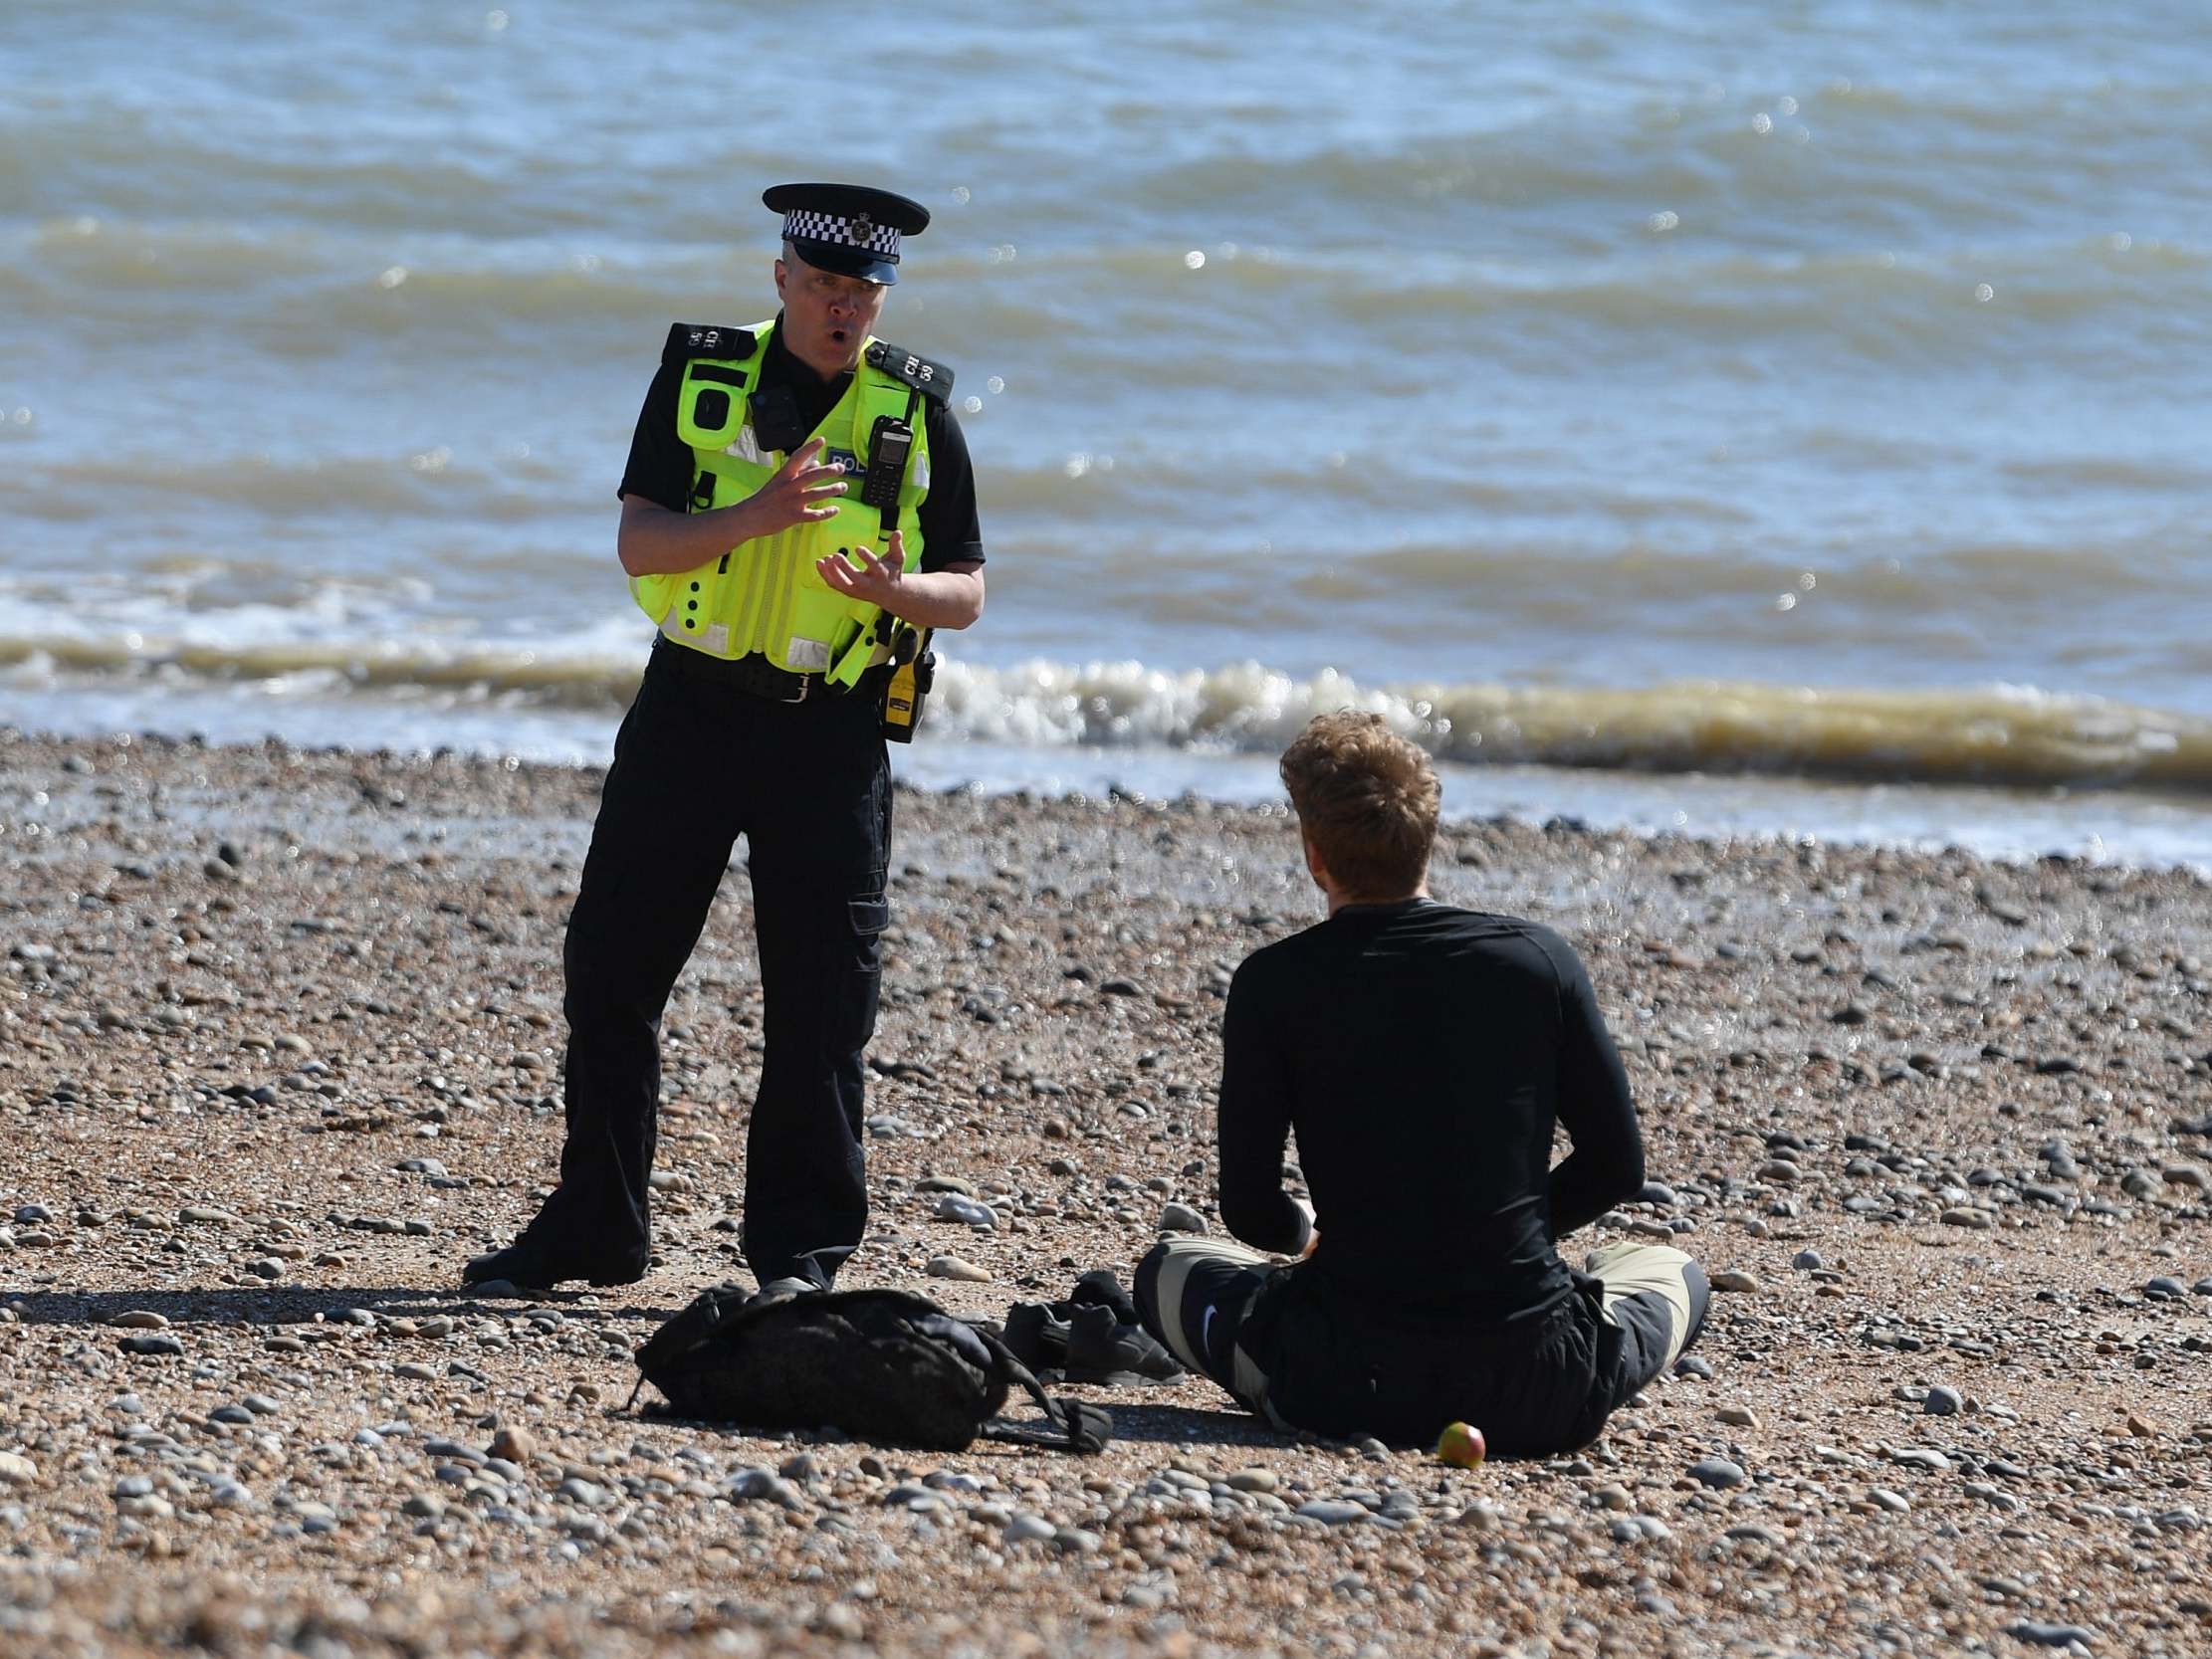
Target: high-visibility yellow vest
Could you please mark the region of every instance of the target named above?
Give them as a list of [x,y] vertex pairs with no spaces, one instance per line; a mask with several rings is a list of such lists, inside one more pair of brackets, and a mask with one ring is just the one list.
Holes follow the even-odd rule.
[[[925,548],[918,514],[930,477],[924,398],[947,396],[954,376],[947,368],[870,337],[844,394],[810,435],[824,438],[823,463],[843,459],[848,493],[834,500],[835,515],[738,544],[715,560],[683,573],[632,577],[631,595],[668,639],[724,660],[760,653],[780,670],[821,675],[847,686],[888,657],[893,623],[877,607],[837,594],[815,571],[818,559],[863,545],[882,558],[889,542],[882,511],[860,500],[880,416],[904,421],[912,430],[912,447],[897,493],[894,524],[903,532],[905,569],[918,568]],[[774,324],[745,329],[674,326],[663,359],[684,364],[676,401],[676,433],[695,455],[694,488],[689,505],[694,512],[735,505],[758,491],[785,461],[788,452],[763,449],[748,414]]]

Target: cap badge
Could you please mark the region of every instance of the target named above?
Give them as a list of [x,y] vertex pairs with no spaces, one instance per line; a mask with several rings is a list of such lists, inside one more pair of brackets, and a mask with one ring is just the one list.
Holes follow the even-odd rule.
[[866,246],[874,233],[875,227],[869,216],[864,213],[852,218],[848,225],[848,235],[853,245]]

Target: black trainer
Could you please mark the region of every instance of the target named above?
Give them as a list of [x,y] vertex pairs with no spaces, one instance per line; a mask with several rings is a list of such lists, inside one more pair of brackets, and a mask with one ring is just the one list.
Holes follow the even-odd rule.
[[1139,1315],[1132,1296],[1120,1284],[1109,1270],[1099,1269],[1085,1272],[1078,1278],[1071,1299],[1074,1304],[1104,1306],[1112,1309],[1119,1324],[1139,1325]]
[[1032,1371],[1056,1369],[1066,1362],[1070,1326],[1055,1306],[1036,1303],[1016,1303],[1011,1308],[1004,1323],[1002,1340],[1010,1352]]
[[1078,1305],[1072,1311],[1063,1372],[1066,1380],[1124,1385],[1145,1381],[1172,1381],[1186,1375],[1185,1369],[1163,1346],[1136,1324],[1117,1321],[1113,1308],[1102,1304]]

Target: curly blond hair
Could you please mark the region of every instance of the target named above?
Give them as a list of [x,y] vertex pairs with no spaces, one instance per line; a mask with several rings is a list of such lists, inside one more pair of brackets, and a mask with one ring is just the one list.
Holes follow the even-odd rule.
[[1427,752],[1389,729],[1381,716],[1344,711],[1314,718],[1281,757],[1280,773],[1304,833],[1339,888],[1351,899],[1371,902],[1408,897],[1424,884],[1438,820],[1441,788]]

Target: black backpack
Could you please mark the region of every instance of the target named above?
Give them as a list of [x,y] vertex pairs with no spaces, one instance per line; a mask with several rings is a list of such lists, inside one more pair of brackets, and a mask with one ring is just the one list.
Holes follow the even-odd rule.
[[[1101,1450],[1111,1438],[1111,1418],[1098,1407],[1048,1398],[1034,1376],[994,1334],[956,1318],[924,1297],[888,1289],[805,1294],[747,1307],[748,1293],[728,1285],[709,1290],[661,1327],[634,1354],[642,1374],[669,1402],[665,1415],[773,1430],[831,1427],[872,1442],[951,1451],[965,1450],[979,1437],[1089,1454]],[[998,1419],[1011,1383],[1020,1385],[1044,1413],[1044,1425],[1017,1424]]]

